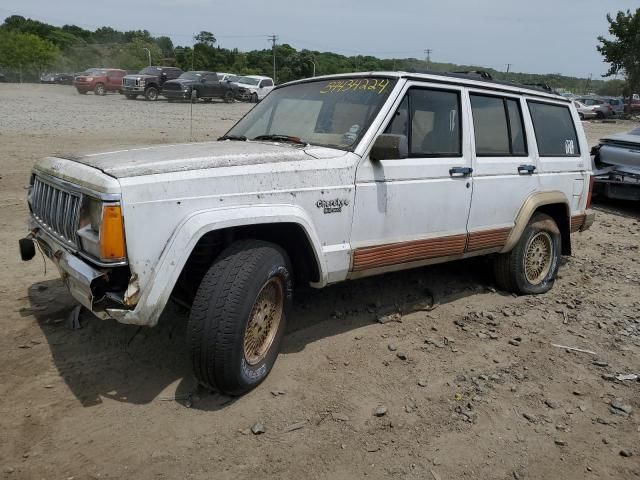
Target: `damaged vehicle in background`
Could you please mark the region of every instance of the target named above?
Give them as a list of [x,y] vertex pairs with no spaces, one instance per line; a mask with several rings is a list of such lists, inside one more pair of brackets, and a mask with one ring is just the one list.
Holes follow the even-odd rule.
[[252,75],[239,77],[239,78],[233,82],[239,87],[238,93],[239,99],[253,103],[256,103],[263,99],[274,87],[274,81],[269,77],[258,76]]
[[580,119],[584,120],[597,118],[597,106],[588,106],[576,100],[573,101],[575,107],[578,112]]
[[79,94],[85,94],[90,91],[97,95],[101,96],[105,95],[109,92],[121,92],[122,86],[122,79],[126,74],[126,70],[106,68],[102,69],[96,68],[88,72],[75,76],[73,83]]
[[74,76],[72,74],[62,73],[47,73],[40,76],[40,83],[45,84],[73,85]]
[[610,135],[601,139],[600,144],[592,149],[594,168],[594,193],[602,195],[607,198],[625,200],[640,201],[640,126],[627,133]]

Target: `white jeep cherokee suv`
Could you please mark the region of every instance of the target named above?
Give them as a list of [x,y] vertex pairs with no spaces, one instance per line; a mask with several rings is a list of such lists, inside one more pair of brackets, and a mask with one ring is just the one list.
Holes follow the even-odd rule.
[[274,364],[291,306],[295,286],[305,282],[315,287],[381,273],[481,255],[492,255],[499,287],[521,294],[544,293],[553,286],[561,255],[571,254],[571,233],[588,228],[595,218],[589,207],[591,168],[589,150],[577,111],[570,101],[546,91],[463,76],[375,72],[311,78],[279,86],[216,142],[159,146],[70,157],[49,157],[35,163],[28,195],[31,231],[20,243],[23,260],[34,256],[34,240],[57,267],[74,298],[97,316],[130,324],[154,326],[170,297],[190,306],[188,337],[194,371],[201,384],[231,394],[242,394],[262,382]]

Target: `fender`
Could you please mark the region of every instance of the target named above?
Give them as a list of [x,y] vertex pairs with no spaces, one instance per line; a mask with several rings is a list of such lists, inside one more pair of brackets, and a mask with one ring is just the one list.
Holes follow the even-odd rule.
[[300,225],[307,235],[313,249],[320,273],[320,281],[316,286],[324,286],[327,282],[327,267],[322,251],[322,247],[309,216],[301,207],[287,204],[275,204],[273,205],[254,205],[225,207],[194,212],[179,225],[163,250],[146,285],[142,287],[142,293],[134,310],[107,309],[108,314],[122,323],[155,326],[170,296],[174,286],[188,258],[196,244],[203,235],[211,231],[238,226],[272,223],[294,223]]
[[534,193],[528,197],[524,202],[516,217],[514,226],[510,234],[504,247],[499,253],[505,253],[510,251],[515,247],[534,212],[541,206],[552,204],[561,204],[565,205],[568,216],[570,211],[569,202],[564,193],[559,191],[550,191],[548,192],[542,192]]

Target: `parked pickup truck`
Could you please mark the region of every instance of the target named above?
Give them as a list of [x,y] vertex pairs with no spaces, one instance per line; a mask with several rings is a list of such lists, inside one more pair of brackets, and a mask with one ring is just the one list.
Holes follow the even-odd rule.
[[126,74],[126,70],[114,69],[90,69],[92,70],[79,75],[74,78],[74,84],[79,94],[85,94],[91,90],[97,95],[105,95],[109,92],[120,92],[122,88],[122,79]]
[[136,325],[154,326],[171,298],[189,307],[188,342],[195,374],[203,385],[234,395],[245,393],[263,381],[275,363],[296,287],[306,284],[319,288],[342,281],[482,255],[492,257],[498,287],[517,294],[541,294],[552,288],[563,255],[572,254],[572,233],[590,228],[595,216],[589,208],[591,168],[589,150],[577,111],[569,99],[541,90],[458,75],[375,72],[319,77],[279,85],[216,142],[153,146],[79,156],[51,156],[36,163],[29,183],[30,230],[20,243],[23,260],[35,256],[34,241],[57,266],[73,297],[98,317]]
[[138,95],[143,95],[145,100],[152,101],[157,100],[163,86],[166,81],[178,78],[183,72],[181,69],[174,67],[150,66],[143,69],[137,74],[127,75],[122,78],[122,92],[126,98],[131,100],[136,99]]
[[162,94],[170,101],[187,99],[195,102],[200,99],[206,102],[209,102],[214,99],[219,99],[223,100],[227,103],[231,103],[235,100],[238,90],[237,85],[227,82],[221,81],[218,74],[214,72],[202,71],[191,71],[182,73],[177,79],[165,82],[162,89]]

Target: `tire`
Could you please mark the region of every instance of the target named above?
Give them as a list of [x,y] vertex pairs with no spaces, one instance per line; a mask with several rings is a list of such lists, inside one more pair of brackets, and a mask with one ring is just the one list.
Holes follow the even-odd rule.
[[585,118],[584,119],[584,115],[583,113],[579,113],[579,116],[580,120],[584,120]]
[[193,95],[193,91],[190,98],[190,102],[194,104],[196,104],[198,101],[200,97],[199,98],[199,94],[198,90],[195,90],[195,96]]
[[258,103],[259,100],[258,97],[257,93],[252,93],[250,98],[250,102],[253,103]]
[[553,219],[546,214],[536,213],[529,222],[515,247],[509,252],[498,256],[494,263],[494,271],[497,283],[500,288],[518,294],[539,294],[547,292],[553,287],[559,266],[561,253],[561,237],[559,228]]
[[137,97],[137,95],[133,94],[125,94],[126,99],[131,100],[135,100]]
[[229,90],[227,91],[226,91],[223,98],[224,102],[229,104],[234,102],[234,95],[233,91]]
[[203,98],[203,102],[206,103],[211,103],[213,99],[214,98],[208,97],[207,98]]
[[106,95],[106,90],[104,84],[100,83],[97,83],[94,89],[94,94],[97,95],[103,96]]
[[[257,240],[241,240],[233,244],[222,252],[205,275],[199,287],[191,309],[187,333],[193,370],[198,381],[206,387],[230,395],[241,395],[256,387],[266,378],[275,363],[292,301],[292,272],[287,254],[277,245]],[[271,306],[272,317],[261,316],[262,301]],[[272,318],[266,328],[272,327],[267,331],[261,332],[266,318]]]
[[77,92],[80,94],[84,95],[88,92],[84,90],[77,89]]
[[153,86],[146,88],[144,95],[145,96],[145,100],[150,101],[156,101],[158,98],[159,93],[157,88]]
[[604,119],[605,117],[604,113],[600,111],[599,110],[596,114],[596,118],[599,119]]

